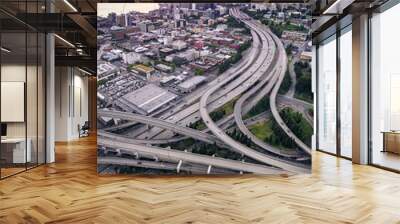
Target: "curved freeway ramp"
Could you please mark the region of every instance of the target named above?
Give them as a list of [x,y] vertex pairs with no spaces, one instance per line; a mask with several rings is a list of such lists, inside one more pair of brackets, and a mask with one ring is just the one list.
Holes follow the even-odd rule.
[[[298,156],[297,153],[288,153],[270,145],[266,143],[253,134],[246,126],[242,117],[243,112],[242,114],[243,103],[251,97],[255,92],[259,90],[258,88],[253,88],[248,92],[241,97],[236,103],[234,107],[234,113],[235,121],[240,131],[252,140],[252,142],[253,142],[260,147],[265,150],[281,156],[286,157],[293,158]],[[275,81],[277,77],[275,75],[274,77],[262,91],[261,91],[263,95],[265,95],[269,93],[269,92],[272,88]]]
[[[229,136],[213,122],[208,113],[207,106],[207,102],[210,95],[220,88],[226,83],[235,78],[236,76],[233,75],[228,78],[222,81],[205,92],[200,101],[200,113],[203,120],[208,128],[220,139],[226,144],[230,146],[233,150],[263,163],[278,167],[291,172],[302,173],[309,172],[309,170],[302,167],[285,162],[278,159],[256,151],[236,141]],[[249,25],[253,29],[260,34],[258,27]],[[240,70],[245,73],[246,68]],[[249,24],[249,21],[246,21],[246,24]],[[257,62],[255,64],[257,67]]]
[[[239,63],[234,65],[229,69],[222,74],[218,76],[218,78],[209,83],[207,87],[196,95],[196,96],[190,99],[190,103],[189,107],[177,111],[173,114],[168,114],[167,117],[163,117],[163,119],[174,117],[177,118],[170,121],[176,123],[183,120],[189,117],[198,113],[198,101],[203,93],[207,90],[208,86],[212,86],[217,84],[221,80],[228,78],[233,73],[244,66],[250,66],[254,60],[252,59],[257,58],[258,54],[263,50],[265,50],[261,48],[261,40],[258,36],[258,34],[251,30],[251,34],[253,39],[251,48],[246,55],[251,55],[251,57],[245,56]],[[218,91],[212,97],[208,103],[211,108],[211,104],[216,103],[222,99],[230,92],[232,92],[243,84],[247,77],[242,77],[241,76],[242,80],[236,80]],[[149,138],[155,138],[159,136],[164,130],[160,129],[153,132]],[[239,90],[236,95],[240,94]]]
[[216,143],[223,145],[223,144],[219,139],[212,135],[205,133],[189,128],[180,126],[160,119],[132,113],[115,111],[103,110],[98,110],[98,116],[103,117],[108,117],[119,118],[124,120],[128,120],[135,121],[146,124],[159,127],[173,131],[173,132],[192,137],[192,138],[196,139],[212,144]]
[[181,171],[185,171],[190,173],[203,174],[211,174],[211,170],[213,174],[235,174],[236,172],[229,170],[219,168],[215,167],[211,168],[207,168],[210,167],[205,165],[187,164],[183,163],[179,166],[178,164],[169,162],[161,162],[145,160],[133,159],[124,158],[112,156],[107,156],[105,157],[97,157],[97,163],[101,165],[112,165],[131,166],[138,167],[155,169],[164,170],[175,171],[178,173]]
[[[253,88],[246,92],[236,103],[234,107],[234,111],[235,121],[240,131],[252,140],[252,142],[265,150],[284,157],[291,158],[295,158],[301,156],[297,153],[290,153],[279,149],[268,144],[261,140],[252,133],[250,131],[246,126],[243,120],[242,115],[247,113],[251,107],[263,97],[267,95],[272,89],[277,81],[280,74],[277,70],[277,66],[273,66],[271,73],[273,73],[267,77],[269,78],[264,79]],[[276,56],[275,61],[281,61],[284,56],[282,51],[278,51]],[[252,101],[245,106],[244,108],[243,104],[248,101],[248,100]],[[269,83],[266,85],[267,81]]]
[[[279,77],[276,84],[273,89],[270,96],[270,107],[274,118],[278,124],[287,135],[306,153],[311,156],[311,148],[309,147],[298,138],[286,125],[281,117],[277,108],[276,98],[282,82],[284,78],[287,67],[287,55],[283,53],[283,57],[277,62],[278,70],[280,73]],[[284,52],[285,50],[282,43],[280,41],[274,34],[273,37],[275,39],[278,46],[279,51]]]
[[181,151],[176,150],[145,146],[144,145],[132,144],[121,141],[118,141],[110,139],[98,139],[98,144],[101,146],[120,149],[127,153],[135,154],[138,153],[150,154],[156,156],[161,159],[169,161],[173,161],[177,162],[181,161],[190,162],[198,164],[209,165],[222,168],[240,171],[253,173],[258,174],[271,174],[275,175],[282,174],[286,174],[283,170],[272,167],[261,165],[249,163],[226,159],[215,157],[208,156]]
[[309,123],[311,125],[313,125],[313,117],[308,113],[308,109],[313,109],[313,105],[310,103],[299,99],[284,95],[278,95],[277,98],[278,104],[285,104],[289,105],[296,110],[301,113],[302,113],[305,118]]
[[[272,37],[277,45],[277,49],[281,56],[279,58],[275,64],[276,64],[275,68],[279,74],[278,73],[278,78],[274,87],[272,90],[270,97],[270,106],[272,114],[274,118],[282,129],[300,148],[302,150],[309,155],[311,155],[311,148],[305,144],[291,131],[283,121],[279,114],[279,112],[277,108],[276,99],[280,86],[284,78],[287,67],[287,56],[284,48],[282,43],[279,38],[275,35],[273,33],[269,32]],[[236,15],[239,15],[241,17],[239,12],[236,9]],[[246,25],[249,21],[245,21]],[[256,25],[258,28],[260,26]]]
[[[130,139],[132,144],[165,144],[172,143],[183,140],[189,138],[185,136],[179,136],[181,137],[177,137],[168,139]],[[102,130],[98,130],[97,133],[98,136],[108,138],[112,138],[118,140],[125,138],[129,138],[127,136],[125,137],[118,134],[116,134]]]

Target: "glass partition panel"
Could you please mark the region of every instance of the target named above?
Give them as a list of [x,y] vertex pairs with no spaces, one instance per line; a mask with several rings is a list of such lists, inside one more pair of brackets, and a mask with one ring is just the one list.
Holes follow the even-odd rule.
[[373,16],[371,20],[372,37],[371,50],[372,67],[371,78],[370,118],[371,122],[371,131],[370,129],[372,144],[372,163],[381,166],[396,170],[400,170],[400,102],[399,98],[400,94],[400,71],[398,55],[400,51],[400,45],[397,43],[400,38],[400,32],[393,27],[397,27],[400,20],[400,3],[384,12]]
[[352,38],[351,25],[342,31],[340,38],[340,98],[340,151],[342,156],[350,158],[352,157]]
[[38,137],[37,135],[38,141],[38,164],[42,164],[45,163],[45,134],[45,98],[46,100],[45,93],[45,87],[46,89],[45,80],[45,62],[46,58],[45,47],[45,35],[39,32],[38,36],[39,40],[38,41],[38,75],[37,80],[38,84],[37,89],[38,87],[38,99],[37,97],[38,103],[37,107],[38,119]]
[[27,68],[26,64],[27,56],[27,37],[25,32],[15,33],[2,33],[1,36],[1,87],[1,120],[2,128],[1,151],[1,159],[2,163],[1,170],[2,178],[22,171],[26,170],[26,162],[31,162],[31,155],[30,144],[26,137],[27,132],[26,117],[26,87]]
[[333,36],[319,45],[318,52],[318,121],[318,149],[332,153],[336,153],[336,83],[336,36]]
[[31,26],[23,22],[26,18],[24,13],[43,13],[45,9],[45,0],[25,1],[0,1],[0,7],[6,11],[0,11],[0,41],[1,51],[0,64],[1,98],[0,115],[1,125],[0,164],[0,179],[36,166],[45,163],[45,65],[46,56],[45,47],[46,42],[45,35]]
[[37,120],[38,112],[37,102],[38,94],[38,90],[37,86],[38,82],[38,48],[37,50],[38,42],[38,36],[36,32],[28,32],[27,35],[27,51],[28,55],[27,68],[27,76],[26,87],[27,91],[26,96],[26,100],[27,108],[26,106],[27,116],[27,150],[30,151],[29,155],[30,157],[27,164],[28,168],[36,166],[38,162],[38,143],[37,139],[38,127],[38,118]]

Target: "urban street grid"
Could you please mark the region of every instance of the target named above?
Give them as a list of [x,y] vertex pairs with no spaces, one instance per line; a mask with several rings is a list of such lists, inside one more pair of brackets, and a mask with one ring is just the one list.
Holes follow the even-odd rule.
[[139,10],[140,6],[147,3],[122,3],[139,9],[125,12],[117,11],[98,16],[98,133],[98,170],[100,174],[291,174],[311,172],[311,140],[313,132],[313,94],[311,88],[311,44],[310,35],[311,13],[306,4],[244,3],[163,3],[147,5],[148,11]]

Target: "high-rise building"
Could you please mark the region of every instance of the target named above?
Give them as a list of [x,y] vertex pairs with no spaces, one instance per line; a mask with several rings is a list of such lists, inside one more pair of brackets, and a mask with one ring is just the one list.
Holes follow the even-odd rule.
[[180,20],[175,20],[175,27],[178,28],[182,28],[186,27],[186,20],[184,19],[178,19]]
[[174,4],[173,13],[174,20],[179,20],[181,18],[180,11],[179,7],[178,6]]
[[109,13],[108,16],[109,21],[110,20],[112,25],[116,25],[117,24],[117,20],[116,17],[117,19],[117,14],[113,12],[114,13]]
[[179,8],[181,8],[190,9],[192,4],[193,3],[179,3]]
[[117,16],[116,19],[116,25],[122,27],[126,27],[127,25],[127,19],[126,14],[121,14]]
[[133,19],[134,21],[134,19],[130,13],[126,13],[128,14],[125,14],[126,26],[129,26],[136,25],[136,23],[135,25]]
[[149,28],[150,24],[151,26],[151,22],[149,21],[141,21],[143,22],[139,22],[138,25],[141,31],[144,32],[148,32],[150,31]]

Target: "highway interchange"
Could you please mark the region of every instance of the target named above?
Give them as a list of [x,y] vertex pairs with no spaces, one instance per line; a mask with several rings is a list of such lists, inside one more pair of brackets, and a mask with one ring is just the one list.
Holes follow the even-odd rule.
[[[304,164],[295,162],[296,158],[301,156],[296,153],[288,153],[271,146],[259,139],[250,132],[243,121],[242,115],[246,114],[262,97],[270,94],[270,106],[273,117],[285,132],[305,153],[310,154],[310,148],[298,139],[285,124],[279,114],[276,100],[278,92],[287,68],[287,58],[285,50],[280,40],[267,28],[236,9],[231,9],[230,14],[247,25],[251,30],[253,41],[251,49],[247,53],[243,60],[200,89],[196,93],[189,96],[182,103],[177,105],[172,109],[153,117],[115,111],[99,110],[99,116],[117,118],[130,121],[128,125],[121,125],[116,128],[99,131],[99,147],[105,147],[126,152],[143,157],[157,158],[155,162],[140,163],[140,166],[145,166],[149,168],[172,169],[173,164],[177,163],[176,168],[177,172],[182,166],[187,167],[189,163],[195,163],[189,168],[197,171],[206,169],[209,174],[212,167],[230,170],[260,174],[297,173],[310,172]],[[267,166],[220,158],[171,149],[158,148],[153,145],[182,140],[183,136],[176,137],[176,133],[211,144],[217,144],[221,146],[229,146],[228,148],[240,154],[258,161]],[[225,124],[234,120],[240,131],[246,135],[258,146],[270,153],[263,153],[248,147],[232,139],[225,131]],[[234,108],[234,113],[221,121],[215,122],[211,119],[209,113],[217,109],[233,99],[237,99]],[[137,123],[144,124],[142,128],[124,135],[114,134],[108,131],[114,131],[120,128],[125,128]],[[134,166],[138,165],[138,161],[129,162],[116,158],[111,158],[107,160],[103,158],[101,164],[127,165],[128,163]],[[201,131],[192,129],[185,126],[200,119],[203,120],[208,129]],[[163,160],[163,164],[157,164],[159,159]],[[195,164],[203,166],[194,168]],[[206,134],[207,130],[213,134]]]

